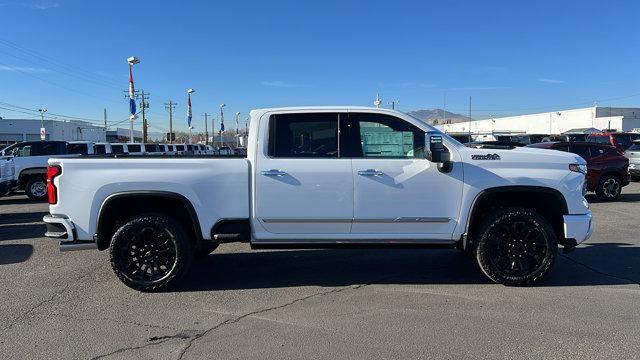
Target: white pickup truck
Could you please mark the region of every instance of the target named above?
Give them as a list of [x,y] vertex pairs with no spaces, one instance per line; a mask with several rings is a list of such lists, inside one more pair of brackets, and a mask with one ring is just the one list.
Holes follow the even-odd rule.
[[530,284],[548,274],[555,260],[559,244],[568,250],[589,238],[595,226],[584,193],[586,161],[571,153],[531,148],[497,149],[471,149],[419,120],[397,111],[355,107],[309,107],[252,110],[247,157],[155,157],[51,158],[48,164],[49,215],[45,216],[48,237],[59,238],[61,250],[84,249],[110,250],[111,265],[117,277],[130,287],[142,291],[157,291],[174,285],[186,273],[193,258],[210,252],[223,242],[248,242],[254,249],[277,248],[378,247],[449,247],[470,252],[489,279],[507,285]]

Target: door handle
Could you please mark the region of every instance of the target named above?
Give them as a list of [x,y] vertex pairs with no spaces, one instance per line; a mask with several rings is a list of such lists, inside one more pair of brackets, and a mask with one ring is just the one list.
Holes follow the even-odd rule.
[[261,170],[261,175],[268,176],[284,176],[288,174],[284,171],[279,170],[275,169],[270,169],[272,170],[262,171]]
[[381,171],[374,169],[366,169],[368,170],[364,170],[358,171],[358,175],[365,176],[381,176],[385,174]]

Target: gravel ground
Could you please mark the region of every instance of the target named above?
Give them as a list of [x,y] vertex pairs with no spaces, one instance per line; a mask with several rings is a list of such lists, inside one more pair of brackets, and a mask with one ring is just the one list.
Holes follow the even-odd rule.
[[622,359],[637,358],[640,353],[640,229],[640,183],[631,183],[617,203],[599,203],[589,196],[598,226],[591,240],[566,256],[561,254],[550,276],[535,287],[511,288],[490,283],[464,254],[451,250],[330,250],[252,251],[246,244],[227,244],[197,264],[181,287],[170,293],[150,294],[136,292],[122,285],[110,271],[107,252],[93,251],[60,253],[56,242],[42,237],[44,226],[40,220],[47,211],[47,204],[33,203],[20,194],[0,200],[0,359],[73,359],[104,358],[175,359],[179,358],[262,359],[386,359],[415,358]]

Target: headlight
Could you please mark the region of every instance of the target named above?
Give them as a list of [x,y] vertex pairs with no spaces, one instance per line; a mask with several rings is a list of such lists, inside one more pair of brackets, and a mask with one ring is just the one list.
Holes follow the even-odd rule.
[[570,163],[569,168],[571,171],[580,173],[585,174],[587,173],[587,165],[585,164],[571,164]]

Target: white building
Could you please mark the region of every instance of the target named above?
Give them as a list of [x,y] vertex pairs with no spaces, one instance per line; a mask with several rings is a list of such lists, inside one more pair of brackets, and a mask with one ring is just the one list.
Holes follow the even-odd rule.
[[[71,141],[75,140],[100,141],[104,142],[106,138],[104,127],[97,126],[87,122],[79,121],[67,121],[45,120],[44,124],[46,140],[58,140]],[[41,121],[33,119],[0,119],[0,146],[22,141],[27,141],[40,140],[40,135]]]
[[603,129],[614,129],[618,131],[627,131],[640,130],[640,108],[593,107],[573,109],[541,113],[489,119],[435,126],[448,133],[463,133],[482,134],[505,133],[548,134],[559,134],[574,129],[590,128]]

